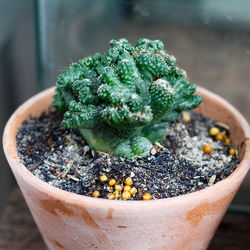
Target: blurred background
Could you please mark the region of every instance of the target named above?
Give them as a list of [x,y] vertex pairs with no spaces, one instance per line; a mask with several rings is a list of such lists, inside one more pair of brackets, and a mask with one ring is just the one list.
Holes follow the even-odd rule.
[[[4,126],[11,113],[24,101],[39,91],[55,84],[56,76],[66,68],[71,62],[92,54],[96,52],[103,52],[108,49],[110,40],[125,37],[133,44],[140,38],[159,39],[163,41],[168,52],[176,56],[178,65],[187,71],[190,81],[218,93],[235,106],[250,121],[250,0],[209,0],[174,0],[70,0],[22,0],[0,0],[0,134],[2,134]],[[1,148],[0,153],[0,213],[8,201],[12,189],[16,185],[6,161]],[[232,204],[234,209],[250,208],[250,173]]]

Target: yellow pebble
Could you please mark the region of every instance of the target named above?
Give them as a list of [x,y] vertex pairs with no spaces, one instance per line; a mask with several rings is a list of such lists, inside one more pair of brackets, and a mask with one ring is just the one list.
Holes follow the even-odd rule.
[[226,132],[224,131],[219,133],[218,133],[215,138],[217,141],[222,141],[224,138]]
[[107,196],[108,199],[114,199],[115,197],[113,193],[108,193]]
[[132,187],[129,191],[131,195],[133,195],[137,193],[137,189],[134,187]]
[[229,154],[233,156],[236,154],[236,150],[233,148],[232,147],[229,151]]
[[132,186],[126,185],[125,185],[123,189],[125,191],[130,191],[131,187]]
[[230,138],[226,137],[225,136],[224,141],[227,145],[229,145],[231,141]]
[[220,133],[220,132],[219,128],[215,127],[211,127],[213,128],[210,128],[209,133],[211,136],[215,136]]
[[102,175],[99,177],[101,182],[104,182],[108,180],[108,177],[106,175]]
[[92,197],[98,198],[100,196],[100,192],[98,190],[95,190],[94,192],[93,190]]
[[131,177],[128,177],[126,178],[124,183],[129,186],[131,186],[133,183],[133,181]]
[[147,192],[148,193],[144,193],[143,198],[143,200],[151,200],[152,199],[152,195],[151,194]]
[[113,192],[113,194],[116,199],[120,198],[120,192],[116,190],[116,191]]
[[207,154],[210,154],[212,152],[212,148],[210,144],[207,144],[203,145],[203,152]]
[[120,185],[115,185],[115,190],[120,191],[122,191],[123,187]]
[[111,186],[113,186],[117,183],[115,179],[111,178],[113,179],[110,179],[109,184]]
[[182,117],[185,122],[189,122],[191,119],[190,114],[187,112],[183,112],[182,115]]
[[124,191],[122,194],[122,198],[123,200],[127,200],[131,198],[131,195],[129,191]]

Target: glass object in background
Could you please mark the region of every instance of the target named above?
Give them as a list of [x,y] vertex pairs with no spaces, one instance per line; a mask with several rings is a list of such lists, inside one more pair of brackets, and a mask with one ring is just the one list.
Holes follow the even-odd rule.
[[[250,104],[250,29],[250,0],[235,1],[231,0],[207,0],[178,0],[174,1],[166,0],[83,0],[36,0],[36,10],[38,51],[38,67],[40,86],[46,88],[55,84],[57,75],[64,70],[71,62],[97,52],[102,52],[108,49],[110,40],[125,37],[133,44],[140,38],[145,37],[151,39],[159,39],[163,41],[167,51],[177,57],[177,63],[188,72],[190,81],[213,91],[224,97],[241,111],[250,122],[250,114],[249,110]],[[233,203],[250,206],[250,174],[246,180]]]
[[37,1],[36,7],[38,30],[39,62],[38,60],[39,68],[40,81],[42,88],[46,88],[55,84],[56,76],[68,66],[72,62],[81,58],[105,49],[109,46],[108,41],[114,37],[119,31],[119,26],[121,22],[120,18],[121,18],[118,1],[114,0],[73,0],[69,1],[65,0],[55,0],[51,1],[47,0]]

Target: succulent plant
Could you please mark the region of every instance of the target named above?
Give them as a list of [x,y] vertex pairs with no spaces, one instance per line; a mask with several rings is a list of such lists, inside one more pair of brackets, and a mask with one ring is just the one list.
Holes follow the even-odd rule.
[[140,39],[134,47],[125,39],[111,40],[111,48],[102,55],[98,53],[73,63],[66,72],[58,76],[53,104],[56,108],[64,113],[63,126],[67,128],[78,128],[81,134],[90,146],[98,151],[111,152],[118,156],[134,159],[149,155],[153,143],[163,141],[169,122],[177,118],[183,110],[191,110],[197,107],[202,101],[202,97],[194,94],[197,85],[187,82],[185,71],[176,67],[176,60],[174,56],[167,54],[161,41],[157,40]]

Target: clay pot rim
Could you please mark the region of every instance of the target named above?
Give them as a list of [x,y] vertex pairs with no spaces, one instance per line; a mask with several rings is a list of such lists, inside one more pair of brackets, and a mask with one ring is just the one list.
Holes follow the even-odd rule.
[[197,87],[197,92],[212,99],[216,102],[221,104],[227,108],[239,122],[244,132],[246,140],[246,146],[244,155],[237,169],[228,177],[210,187],[195,192],[173,197],[147,201],[121,201],[96,198],[86,196],[68,192],[52,186],[34,176],[19,160],[16,150],[16,143],[15,138],[8,138],[13,124],[15,123],[16,117],[21,116],[25,109],[34,103],[41,100],[46,96],[52,93],[55,87],[52,87],[37,94],[29,99],[24,103],[12,114],[5,127],[3,135],[3,146],[6,157],[11,167],[15,169],[15,171],[23,180],[31,185],[51,198],[60,200],[61,199],[65,200],[68,204],[72,203],[77,204],[87,204],[90,206],[98,208],[107,207],[111,207],[122,210],[133,209],[156,209],[160,207],[169,208],[177,206],[181,204],[189,205],[190,204],[197,200],[202,200],[204,196],[208,200],[210,196],[214,196],[218,193],[225,189],[230,188],[237,179],[246,174],[250,166],[250,127],[245,119],[238,110],[221,97],[206,89],[201,87]]

